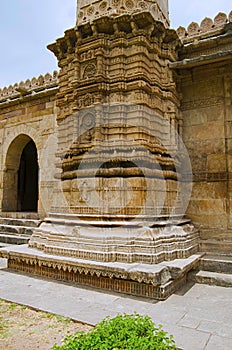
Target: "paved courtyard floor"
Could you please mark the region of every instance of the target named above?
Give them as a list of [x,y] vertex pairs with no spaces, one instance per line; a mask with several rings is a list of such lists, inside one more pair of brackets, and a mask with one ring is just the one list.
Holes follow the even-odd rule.
[[105,316],[109,316],[113,317],[119,313],[131,313],[136,312],[145,315],[149,315],[156,324],[162,324],[165,330],[174,336],[177,346],[184,350],[232,350],[232,288],[227,288],[197,284],[187,286],[173,295],[165,301],[158,301],[130,297],[117,294],[102,292],[91,289],[72,286],[67,284],[42,279],[11,272],[6,269],[6,259],[0,259],[0,298],[17,303],[29,306],[36,309],[46,311],[68,317],[86,323],[93,325],[102,320]]

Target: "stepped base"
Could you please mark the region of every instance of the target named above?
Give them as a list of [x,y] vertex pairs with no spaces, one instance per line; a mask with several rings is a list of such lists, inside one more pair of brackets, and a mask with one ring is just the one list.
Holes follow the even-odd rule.
[[45,219],[38,229],[35,229],[29,243],[30,248],[41,250],[45,253],[60,256],[71,257],[88,261],[103,262],[137,263],[152,264],[152,265],[176,259],[184,259],[196,253],[198,250],[199,232],[186,220],[178,220],[171,222],[164,220],[157,222],[151,226],[143,222],[139,223],[134,221],[124,223],[120,221],[108,222],[107,220],[101,221],[79,220],[72,216],[63,214],[61,218],[55,216]]
[[205,252],[213,254],[217,254],[231,256],[232,258],[232,230],[216,230],[202,229],[204,230],[200,230],[200,236],[199,249],[201,252]]
[[41,222],[38,218],[38,214],[34,213],[20,213],[17,212],[13,213],[1,213],[0,218],[0,247],[4,244],[14,244],[12,245],[19,244],[17,245],[23,244],[27,244],[35,228],[39,226]]
[[232,258],[231,256],[221,255],[212,255],[208,254],[204,256],[203,257],[200,261],[200,265],[199,266],[201,270],[215,272],[219,273],[232,274]]
[[8,259],[8,268],[13,270],[62,281],[69,282],[73,284],[86,286],[143,297],[152,298],[160,300],[164,300],[186,283],[186,277],[188,272],[196,267],[202,255],[196,254],[184,259],[178,259],[157,264],[131,263],[107,262],[97,262],[81,259],[47,254],[41,251],[24,246],[15,246],[0,249],[0,257]]
[[27,244],[29,242],[30,238],[30,236],[22,235],[6,234],[5,232],[4,234],[0,233],[0,246],[3,243],[7,244],[16,245]]
[[39,214],[36,212],[1,212],[0,214],[0,218],[18,219],[21,219],[38,220],[40,219]]
[[200,259],[198,268],[194,271],[191,271],[188,276],[188,280],[193,282],[202,284],[215,285],[225,287],[232,287],[232,257],[224,255],[213,255],[207,254]]
[[188,280],[190,281],[201,284],[214,285],[224,287],[232,287],[232,275],[230,274],[220,273],[208,271],[192,271],[189,273]]

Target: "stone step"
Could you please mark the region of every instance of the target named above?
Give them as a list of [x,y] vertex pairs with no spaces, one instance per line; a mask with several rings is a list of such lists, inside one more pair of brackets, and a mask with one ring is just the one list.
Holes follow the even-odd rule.
[[10,234],[0,233],[0,245],[4,244],[2,243],[9,245],[11,244],[16,245],[27,244],[30,238],[30,236],[22,235],[16,235]]
[[3,233],[11,234],[30,235],[33,233],[34,228],[32,227],[19,226],[11,225],[1,225],[0,223],[0,234]]
[[[35,228],[39,226],[41,222],[38,218],[38,214],[34,213],[7,213],[8,214],[0,217],[0,246],[12,244],[16,245],[21,244],[27,244]],[[21,218],[20,215],[21,214]]]
[[39,220],[40,220],[38,213],[34,212],[1,212],[0,215],[1,218],[8,218],[13,219],[11,218],[20,219]]
[[188,279],[189,281],[201,284],[214,285],[224,287],[232,287],[232,275],[230,274],[220,273],[208,271],[200,271],[192,270],[188,275]]
[[201,270],[213,272],[229,274],[232,274],[232,256],[222,255],[212,255],[208,254],[204,256],[203,256],[200,261],[199,268]]
[[11,244],[10,243],[6,243],[0,242],[0,248],[3,248],[11,246]]
[[0,217],[0,225],[20,226],[31,227],[38,227],[40,225],[41,221],[42,220],[29,219],[25,218],[25,219],[12,218],[6,217]]
[[206,240],[200,240],[199,244],[199,248],[200,252],[212,253],[225,255],[230,256],[232,257],[232,241],[230,240],[220,240],[212,239],[208,239]]

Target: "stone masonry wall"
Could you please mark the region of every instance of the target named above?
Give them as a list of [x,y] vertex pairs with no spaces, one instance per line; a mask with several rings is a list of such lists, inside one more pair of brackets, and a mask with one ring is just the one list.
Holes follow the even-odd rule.
[[195,224],[201,228],[201,235],[202,239],[224,239],[231,240],[231,231],[232,226],[231,217],[232,213],[231,188],[231,174],[232,168],[231,145],[232,135],[231,131],[232,119],[232,106],[231,102],[232,92],[232,76],[231,61],[229,62],[204,66],[190,70],[183,74],[182,88],[183,98],[182,106],[184,125],[183,131],[185,143],[188,149],[192,164],[193,174],[193,188],[191,200],[187,213]]
[[179,74],[179,91],[182,95],[181,107],[183,120],[183,137],[191,159],[193,174],[193,190],[187,214],[192,220],[194,224],[200,228],[201,240],[200,248],[204,251],[220,251],[224,253],[230,253],[232,237],[231,208],[231,140],[232,102],[232,71],[231,67],[232,37],[231,33],[232,11],[228,15],[221,13],[217,14],[214,19],[205,18],[200,25],[194,22],[189,25],[187,30],[182,27],[177,28],[177,32],[184,46],[179,50],[179,60],[173,66]]
[[14,199],[16,186],[14,180],[18,170],[21,154],[28,141],[33,140],[37,148],[39,169],[39,197],[38,210],[40,215],[45,215],[49,210],[51,200],[55,169],[54,164],[55,160],[56,138],[54,133],[56,126],[56,103],[57,81],[57,73],[53,77],[49,74],[44,77],[40,76],[39,79],[34,78],[30,80],[0,90],[0,152],[1,156],[0,161],[0,210],[4,204],[4,191],[8,193],[9,201],[13,203]]

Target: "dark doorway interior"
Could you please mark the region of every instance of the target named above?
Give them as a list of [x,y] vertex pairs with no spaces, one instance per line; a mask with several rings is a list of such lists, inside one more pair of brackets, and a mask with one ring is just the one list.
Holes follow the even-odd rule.
[[33,141],[30,141],[24,148],[21,156],[19,169],[18,172],[18,211],[29,212],[37,212],[38,206],[38,170],[37,151],[36,147]]

